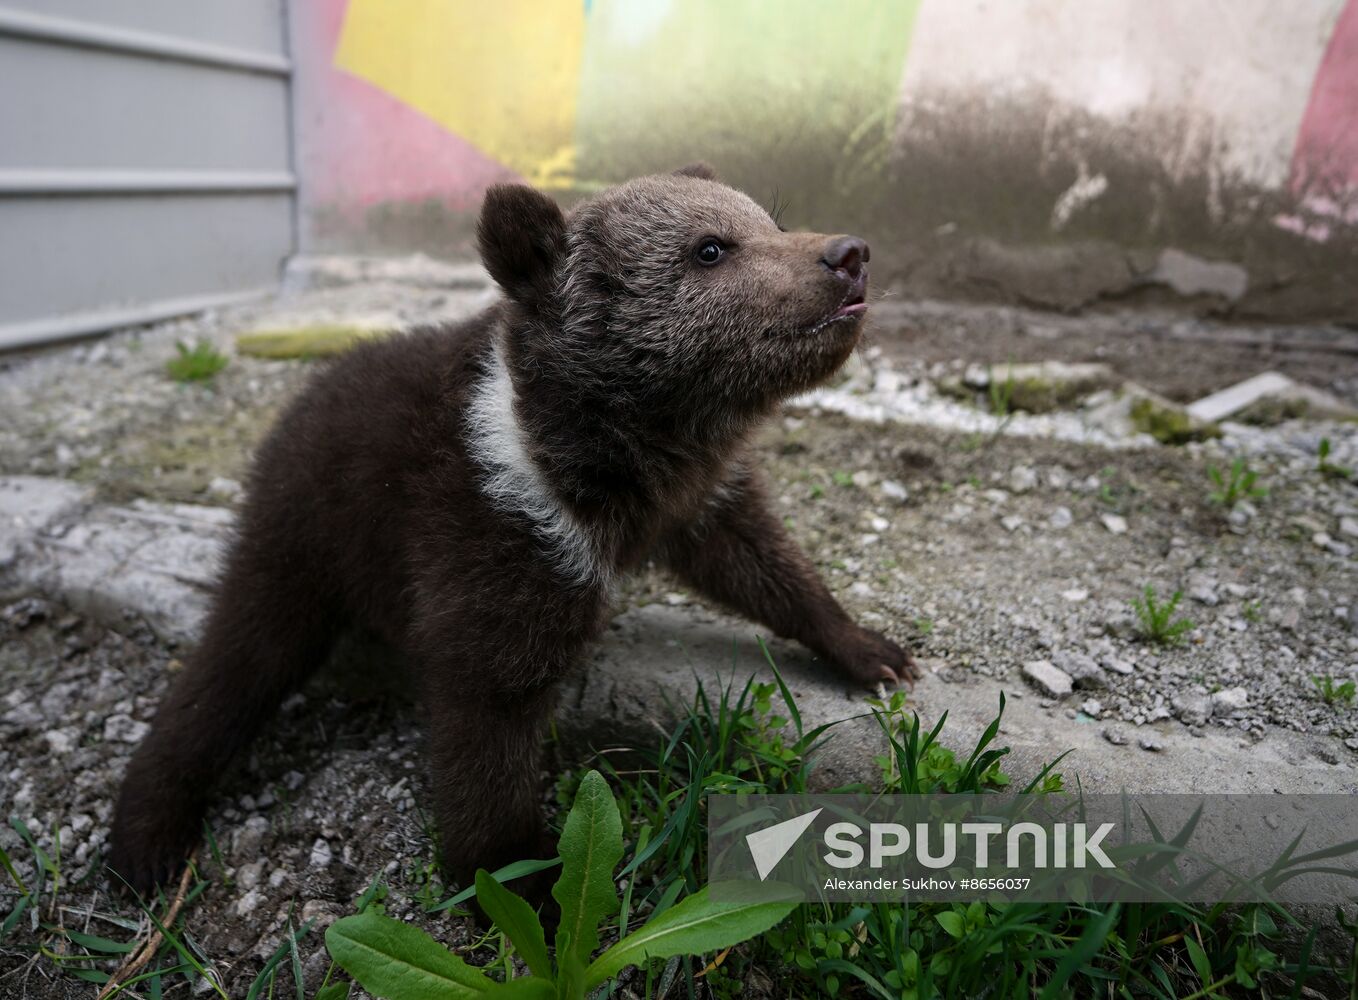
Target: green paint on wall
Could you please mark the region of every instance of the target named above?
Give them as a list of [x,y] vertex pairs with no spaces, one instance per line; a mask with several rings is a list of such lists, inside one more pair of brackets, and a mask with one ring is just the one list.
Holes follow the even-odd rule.
[[902,75],[920,0],[897,2],[798,0],[593,0],[587,17],[576,126],[577,176],[584,187],[701,159],[709,160],[733,183],[779,177],[786,189],[829,184],[837,195],[849,195],[865,177],[881,177],[893,134]]

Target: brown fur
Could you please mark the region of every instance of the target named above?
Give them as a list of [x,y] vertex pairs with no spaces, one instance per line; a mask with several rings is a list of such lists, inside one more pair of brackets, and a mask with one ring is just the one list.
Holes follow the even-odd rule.
[[[448,872],[459,881],[519,858],[550,856],[537,806],[538,745],[557,683],[605,628],[611,580],[653,553],[708,597],[806,645],[851,679],[870,685],[913,677],[911,660],[896,644],[851,622],[772,514],[744,444],[751,427],[784,397],[821,382],[841,365],[858,341],[861,310],[841,308],[862,295],[868,248],[854,238],[785,233],[755,204],[697,167],[612,188],[565,217],[552,201],[525,187],[494,187],[487,196],[479,234],[483,261],[507,297],[484,314],[456,326],[418,331],[359,348],[321,373],[290,407],[258,451],[239,528],[204,635],[129,768],[116,810],[111,866],[140,890],[170,879],[197,838],[216,775],[257,732],[285,694],[321,663],[340,629],[353,622],[374,630],[418,664],[418,695],[428,711],[433,793]],[[512,380],[520,442],[574,533],[562,545],[516,503],[512,484],[497,494],[476,409],[498,351]],[[704,267],[696,255],[714,237],[726,248],[716,264]],[[571,553],[591,553],[572,570]]]

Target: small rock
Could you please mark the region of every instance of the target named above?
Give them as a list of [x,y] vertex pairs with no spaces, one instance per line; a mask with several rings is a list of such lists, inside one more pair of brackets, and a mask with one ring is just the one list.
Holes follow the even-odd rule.
[[1096,699],[1088,699],[1081,703],[1081,711],[1093,718],[1097,718],[1102,714],[1103,708],[1102,703]]
[[309,865],[314,868],[325,868],[330,865],[333,857],[331,848],[328,842],[322,838],[317,838],[311,849],[309,860]]
[[902,502],[908,500],[908,491],[903,485],[896,481],[892,480],[883,480],[880,485],[881,491],[887,498]]
[[255,911],[264,899],[256,889],[250,889],[235,902],[235,910],[238,916],[248,917]]
[[1022,518],[1016,515],[1008,515],[1000,519],[1001,526],[1007,531],[1012,533],[1022,526],[1023,522]]
[[1032,467],[1024,465],[1012,467],[1008,481],[1009,489],[1015,493],[1025,493],[1035,488],[1038,483],[1038,477],[1036,472]]
[[1108,727],[1103,730],[1103,735],[1106,741],[1113,745],[1118,746],[1126,745],[1128,742],[1128,737],[1123,729],[1116,727]]
[[1140,747],[1144,750],[1152,752],[1158,752],[1163,750],[1164,745],[1160,738],[1154,734],[1147,734],[1140,737],[1138,742]]
[[1339,524],[1339,530],[1341,534],[1353,537],[1358,538],[1358,518],[1352,517],[1341,517]]
[[1048,523],[1050,527],[1057,530],[1061,530],[1069,527],[1073,522],[1073,516],[1069,508],[1063,506],[1059,506],[1048,516]]
[[219,476],[211,479],[208,485],[208,492],[216,496],[229,501],[233,501],[239,498],[243,492],[243,487],[237,480]]
[[1193,600],[1206,606],[1213,607],[1219,603],[1219,599],[1214,589],[1208,585],[1200,585],[1189,589],[1189,597]]
[[239,866],[236,872],[236,883],[243,890],[249,891],[255,889],[261,882],[263,870],[263,862],[257,861]]
[[1249,698],[1247,690],[1243,687],[1239,686],[1220,690],[1212,694],[1211,699],[1214,713],[1224,714],[1243,709],[1247,706]]
[[1062,598],[1067,601],[1073,603],[1081,603],[1088,599],[1089,595],[1089,591],[1084,588],[1072,588],[1061,593]]
[[1125,518],[1115,514],[1107,513],[1100,515],[1100,520],[1108,531],[1115,535],[1122,535],[1128,532],[1128,525]]
[[79,730],[74,728],[48,730],[43,735],[43,739],[47,742],[52,754],[59,756],[63,756],[70,753],[79,745]]
[[1172,702],[1175,714],[1186,725],[1191,727],[1202,726],[1211,716],[1214,708],[1212,698],[1205,694],[1186,693],[1175,696]]
[[1044,695],[1059,699],[1067,697],[1073,692],[1072,678],[1048,660],[1037,660],[1025,663],[1022,668],[1023,676]]
[[103,739],[107,742],[122,742],[132,744],[140,742],[149,731],[151,726],[147,723],[135,720],[128,715],[119,714],[111,716],[105,720],[103,731]]
[[261,855],[264,838],[269,829],[269,822],[262,817],[249,817],[243,825],[237,828],[233,837],[232,856],[235,861],[248,863],[255,860]]
[[1053,661],[1057,667],[1069,675],[1075,688],[1086,689],[1101,689],[1107,687],[1107,680],[1102,669],[1090,656],[1080,653],[1067,653],[1054,654]]
[[1134,670],[1133,665],[1129,662],[1115,656],[1104,656],[1101,662],[1102,666],[1106,669],[1124,676],[1132,674]]

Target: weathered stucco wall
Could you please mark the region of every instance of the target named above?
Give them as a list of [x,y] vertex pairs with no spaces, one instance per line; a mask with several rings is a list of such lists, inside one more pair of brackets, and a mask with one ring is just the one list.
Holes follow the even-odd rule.
[[514,0],[489,7],[448,0],[320,0],[295,6],[293,44],[300,65],[298,125],[306,242],[313,249],[423,249],[446,254],[466,253],[472,215],[487,183],[514,176],[554,189],[566,200],[622,178],[703,158],[760,200],[786,202],[787,222],[860,231],[879,246],[874,258],[911,292],[1015,299],[1069,310],[1111,298],[1168,298],[1245,315],[1358,319],[1358,0],[1185,0],[1149,4],[1141,0],[940,0],[744,3],[715,0]]

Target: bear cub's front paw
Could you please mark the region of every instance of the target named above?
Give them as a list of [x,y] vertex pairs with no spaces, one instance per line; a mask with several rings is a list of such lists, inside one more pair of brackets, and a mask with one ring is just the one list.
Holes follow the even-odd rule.
[[836,666],[845,676],[870,689],[874,689],[880,684],[896,686],[901,683],[912,684],[920,675],[920,671],[911,655],[896,643],[875,631],[855,625],[849,625],[830,647],[830,657]]

